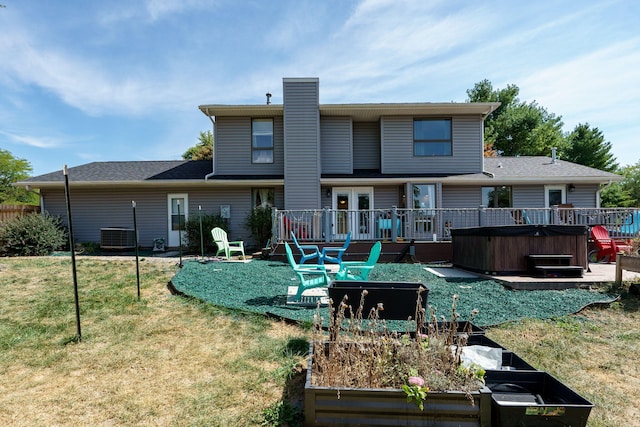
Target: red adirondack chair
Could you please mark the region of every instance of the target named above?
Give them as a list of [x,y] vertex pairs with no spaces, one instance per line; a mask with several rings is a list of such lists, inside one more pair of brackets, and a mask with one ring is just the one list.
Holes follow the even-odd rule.
[[591,251],[589,254],[589,261],[596,262],[610,262],[615,261],[617,253],[628,251],[631,249],[631,245],[618,243],[610,237],[607,229],[604,226],[598,225],[591,228],[591,236],[598,250]]

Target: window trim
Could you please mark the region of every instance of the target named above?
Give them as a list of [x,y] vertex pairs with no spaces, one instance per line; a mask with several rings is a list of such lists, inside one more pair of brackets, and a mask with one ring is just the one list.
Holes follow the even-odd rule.
[[[413,157],[449,157],[453,156],[453,117],[414,117],[412,122],[413,142]],[[449,121],[449,139],[416,139],[415,130],[415,125],[417,121]],[[431,144],[429,143],[435,144],[448,143],[450,154],[416,154],[416,148],[417,144]]]
[[[259,117],[251,119],[251,164],[273,164],[275,151],[274,150],[274,119],[266,117],[262,118]],[[256,147],[254,144],[255,135],[254,130],[254,122],[271,122],[271,147]],[[258,152],[271,152],[271,157],[270,161],[254,161],[254,154]]]

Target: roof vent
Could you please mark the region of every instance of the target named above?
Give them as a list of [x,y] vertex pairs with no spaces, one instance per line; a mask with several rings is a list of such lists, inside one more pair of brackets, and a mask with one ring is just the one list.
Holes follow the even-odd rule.
[[499,168],[503,168],[503,164],[501,163],[502,162],[498,163],[497,167]]
[[266,99],[266,104],[269,105],[271,104],[271,100],[270,100],[272,96],[272,94],[268,92],[266,94],[267,101]]
[[554,147],[552,149],[552,164],[556,164],[557,162],[557,149],[558,148]]

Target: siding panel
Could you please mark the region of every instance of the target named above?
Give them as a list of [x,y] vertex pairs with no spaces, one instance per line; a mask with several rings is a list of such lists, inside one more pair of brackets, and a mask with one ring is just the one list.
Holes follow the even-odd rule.
[[352,144],[352,128],[351,119],[347,117],[327,117],[323,116],[321,119],[321,143],[322,173],[333,174],[352,174],[352,155],[353,151]]
[[[173,188],[169,191],[158,189],[141,188],[137,189],[103,189],[99,192],[86,189],[71,189],[71,195],[74,235],[77,242],[100,242],[100,228],[113,227],[133,228],[131,201],[136,200],[136,211],[140,247],[152,247],[154,238],[167,237],[168,221],[167,194],[186,193],[189,198],[189,218],[198,218],[198,205],[202,208],[202,214],[215,215],[220,214],[220,205],[231,205],[231,218],[229,222],[229,235],[231,240],[244,240],[246,246],[252,246],[254,242],[245,224],[245,220],[252,207],[252,189],[248,187],[220,188],[200,188]],[[67,224],[66,202],[63,190],[47,190],[42,192],[44,203],[44,209],[52,215],[61,217],[64,224]],[[282,204],[282,188],[276,188],[275,202]]]
[[443,186],[442,191],[442,208],[478,208],[481,203],[481,192],[480,187],[472,186]]
[[284,104],[284,144],[285,150],[284,159],[285,189],[284,200],[286,209],[307,209],[320,207],[320,148],[319,85],[317,79],[285,79],[283,84]]
[[380,132],[380,122],[353,122],[353,169],[357,169],[380,170],[381,159]]
[[214,170],[217,175],[282,175],[284,168],[284,152],[283,121],[282,117],[273,117],[274,158],[274,162],[269,164],[253,164],[251,148],[251,125],[252,119],[247,117],[221,117],[216,119],[214,147],[215,147]]
[[482,130],[483,122],[480,117],[468,116],[457,116],[452,118],[453,156],[421,157],[413,156],[413,116],[395,116],[382,118],[382,173],[435,173],[439,174],[472,173],[482,172],[483,155],[482,150]]

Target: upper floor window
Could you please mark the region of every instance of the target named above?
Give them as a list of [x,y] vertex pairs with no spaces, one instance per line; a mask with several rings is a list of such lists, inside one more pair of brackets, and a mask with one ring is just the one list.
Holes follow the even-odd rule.
[[482,187],[482,205],[491,208],[505,208],[512,207],[511,186],[497,186],[495,187]]
[[414,119],[414,156],[452,156],[452,127],[451,119],[433,118],[427,119]]
[[274,159],[273,144],[273,119],[252,119],[252,163],[273,163]]

